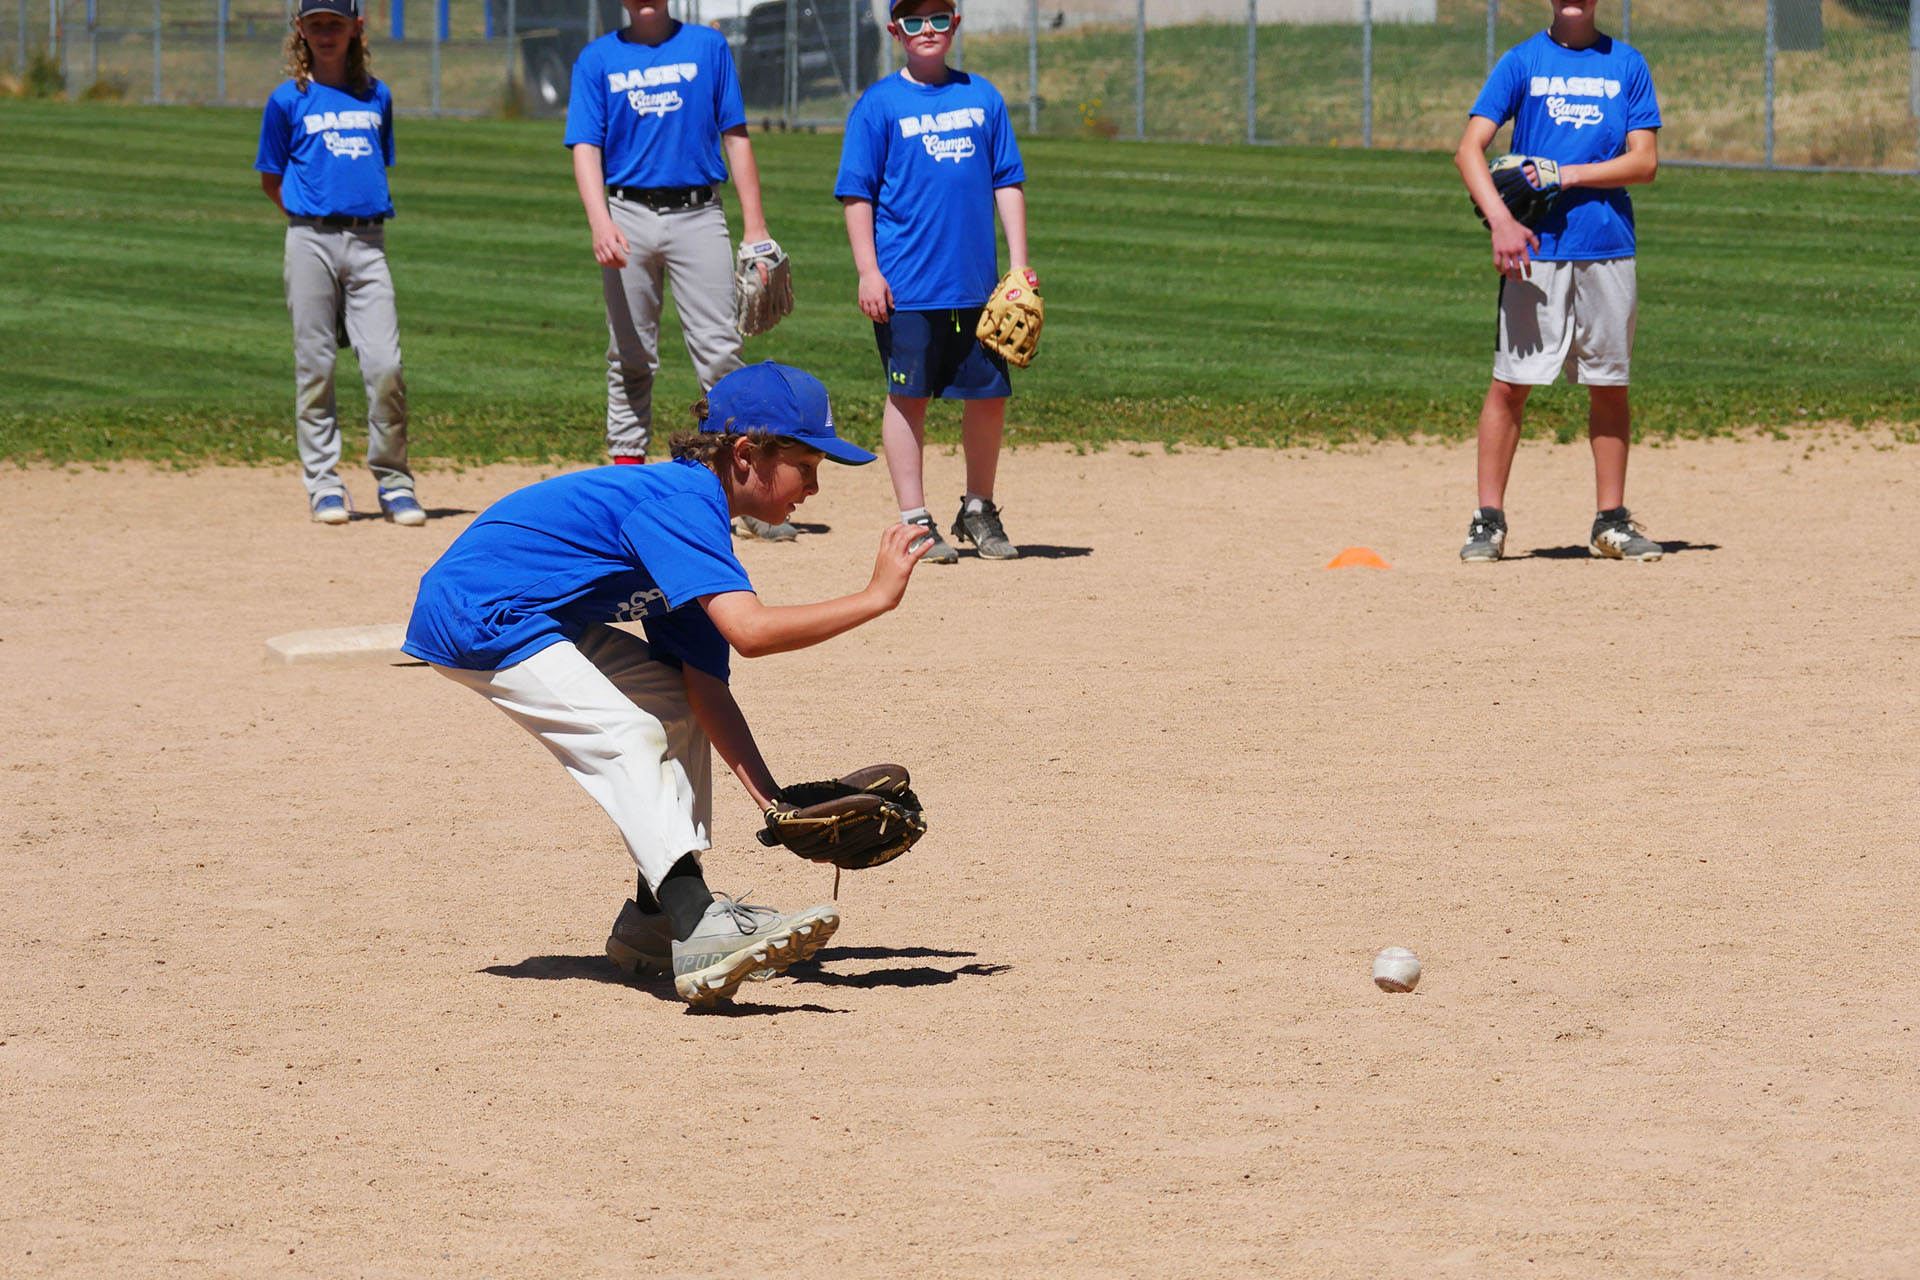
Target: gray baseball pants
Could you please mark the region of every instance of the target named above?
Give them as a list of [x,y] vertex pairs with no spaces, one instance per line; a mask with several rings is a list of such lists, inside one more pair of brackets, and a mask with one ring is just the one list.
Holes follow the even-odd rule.
[[309,498],[346,489],[337,472],[342,450],[335,395],[335,369],[341,324],[358,358],[368,402],[368,465],[381,489],[411,491],[415,485],[407,464],[407,406],[394,289],[384,250],[384,227],[331,228],[289,225],[285,241],[283,275],[294,336],[297,446]]
[[733,271],[731,243],[723,209],[718,201],[696,208],[659,212],[610,194],[608,211],[630,246],[625,268],[602,267],[609,333],[606,435],[611,456],[646,456],[651,437],[653,381],[659,366],[658,341],[664,284],[670,283],[686,346],[703,394],[720,378],[742,366],[742,341],[733,324]]

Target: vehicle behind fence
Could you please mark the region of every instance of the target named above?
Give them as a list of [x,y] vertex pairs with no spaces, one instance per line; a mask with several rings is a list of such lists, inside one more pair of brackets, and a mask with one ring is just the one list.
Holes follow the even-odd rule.
[[[955,61],[1000,86],[1021,133],[1102,138],[1450,149],[1494,58],[1548,22],[1548,0],[965,0]],[[1663,110],[1662,158],[1703,163],[1920,172],[1920,11],[1913,0],[1605,0],[1601,26],[1642,49],[1652,66]],[[0,61],[27,90],[162,103],[260,104],[280,78],[288,9],[273,0],[0,0]],[[619,0],[366,0],[375,72],[392,86],[398,108],[407,114],[562,114],[573,60],[585,43],[625,22]],[[870,0],[675,0],[675,15],[721,29],[732,47],[752,121],[785,128],[837,127],[860,89],[899,67],[899,51],[883,33],[884,13]]]

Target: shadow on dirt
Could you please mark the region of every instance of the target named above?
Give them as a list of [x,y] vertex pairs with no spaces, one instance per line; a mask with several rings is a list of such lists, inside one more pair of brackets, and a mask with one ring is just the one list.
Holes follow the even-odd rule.
[[[1522,555],[1505,557],[1511,559],[1584,560],[1594,558],[1585,544],[1558,547],[1537,548]],[[1673,555],[1691,552],[1712,552],[1722,549],[1720,544],[1698,544],[1683,540],[1661,542],[1665,555]]]
[[[788,967],[774,981],[788,980],[824,986],[863,989],[896,988],[904,989],[950,984],[963,978],[996,976],[1012,968],[1003,964],[968,963],[949,969],[928,965],[908,965],[870,969],[857,973],[835,972],[824,967],[832,962],[943,958],[964,959],[976,953],[915,947],[827,947],[807,962]],[[518,963],[486,966],[479,971],[490,976],[547,981],[580,980],[631,987],[666,1001],[679,1001],[670,979],[663,975],[629,977],[615,970],[604,955],[534,955]],[[771,1005],[736,1000],[710,1011],[730,1015],[806,1011],[828,1013],[848,1012],[817,1005]],[[740,988],[742,993],[752,990],[751,985]]]

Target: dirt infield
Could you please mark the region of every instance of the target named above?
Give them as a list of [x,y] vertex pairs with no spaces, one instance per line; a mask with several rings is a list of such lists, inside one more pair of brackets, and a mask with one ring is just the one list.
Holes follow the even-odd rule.
[[[1849,436],[1672,445],[1637,453],[1631,501],[1673,553],[1656,566],[1589,561],[1590,469],[1583,446],[1526,445],[1510,503],[1515,560],[1470,568],[1454,559],[1472,500],[1468,449],[1398,445],[1338,454],[1017,451],[999,487],[1023,560],[922,569],[899,612],[818,650],[739,664],[736,688],[779,776],[795,780],[882,758],[908,761],[936,826],[907,859],[843,882],[844,927],[817,966],[747,989],[731,1016],[690,1015],[665,985],[614,982],[600,945],[632,877],[612,827],[529,736],[423,666],[267,666],[263,642],[282,631],[402,620],[419,573],[486,503],[540,473],[508,468],[425,474],[428,528],[311,526],[289,470],[0,472],[0,664],[5,674],[0,1021],[0,1275],[468,1277],[1910,1276],[1920,1271],[1911,1189],[1920,1177],[1920,991],[1913,868],[1920,776],[1920,449]],[[765,599],[811,598],[861,586],[890,497],[879,469],[831,474],[800,543],[740,549]],[[708,869],[716,887],[791,908],[827,897],[832,875],[751,843],[751,805],[728,788]],[[1416,995],[1377,992],[1367,965],[1384,944],[1411,946],[1427,965]],[[1354,543],[1379,551],[1388,570],[1320,568]],[[929,456],[933,493],[958,492],[959,459]]]

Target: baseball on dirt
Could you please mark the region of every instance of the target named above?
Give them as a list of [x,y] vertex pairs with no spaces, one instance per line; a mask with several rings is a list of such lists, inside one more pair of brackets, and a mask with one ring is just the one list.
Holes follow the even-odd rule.
[[1396,993],[1412,992],[1420,979],[1421,967],[1419,960],[1411,950],[1397,946],[1390,946],[1380,951],[1374,958],[1372,972],[1374,983],[1384,991]]

